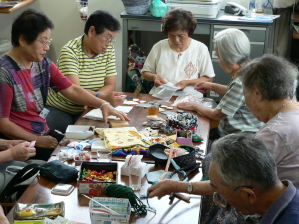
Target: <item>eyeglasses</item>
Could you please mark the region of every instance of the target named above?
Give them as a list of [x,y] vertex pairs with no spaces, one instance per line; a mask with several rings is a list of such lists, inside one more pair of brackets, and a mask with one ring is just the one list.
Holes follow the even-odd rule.
[[109,44],[114,43],[115,43],[115,39],[111,38],[113,37],[108,37],[104,36],[103,35],[102,40]]
[[52,41],[52,39],[47,40],[43,40],[37,39],[37,41],[41,43],[44,47],[49,47],[51,45]]
[[[222,195],[217,192],[214,192],[213,197],[213,202],[218,206],[224,208],[226,208],[228,204],[226,200],[226,199],[223,198]],[[243,187],[250,188],[250,189],[254,189],[254,187],[252,186],[247,186],[241,185],[236,187],[232,190],[235,191]]]

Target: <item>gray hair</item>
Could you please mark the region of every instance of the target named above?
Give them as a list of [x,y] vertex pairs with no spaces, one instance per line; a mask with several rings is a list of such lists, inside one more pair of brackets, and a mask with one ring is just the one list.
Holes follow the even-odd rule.
[[215,44],[215,51],[217,51],[220,60],[222,60],[225,64],[230,65],[237,63],[235,64],[241,64],[249,59],[250,55],[250,42],[248,38],[245,33],[240,30],[233,28],[230,28],[223,30],[216,34],[214,38]]
[[295,65],[292,64],[285,59],[272,55],[265,55],[261,57],[254,59],[240,70],[239,73],[243,82],[244,87],[247,89],[251,88],[254,86],[259,90],[263,98],[269,100],[274,100],[285,99],[289,97],[292,99],[295,93],[297,84],[298,70]]
[[230,134],[219,139],[212,144],[212,162],[216,165],[218,172],[223,184],[233,188],[240,186],[251,186],[262,190],[266,190],[272,187],[278,181],[276,165],[270,153],[265,146],[260,140],[254,138],[254,134],[244,133],[239,133],[237,134]]

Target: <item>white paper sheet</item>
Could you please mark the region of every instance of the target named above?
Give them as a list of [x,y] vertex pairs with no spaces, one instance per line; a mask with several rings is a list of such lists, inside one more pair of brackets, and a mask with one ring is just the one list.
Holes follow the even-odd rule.
[[[98,108],[99,109],[94,109],[90,111],[82,117],[89,119],[96,120],[103,120],[103,118],[102,111]],[[133,107],[131,106],[119,106],[115,108],[117,110],[123,112],[127,114],[128,113],[132,110]],[[115,120],[121,120],[118,117],[110,115],[109,117],[108,115],[108,119]]]

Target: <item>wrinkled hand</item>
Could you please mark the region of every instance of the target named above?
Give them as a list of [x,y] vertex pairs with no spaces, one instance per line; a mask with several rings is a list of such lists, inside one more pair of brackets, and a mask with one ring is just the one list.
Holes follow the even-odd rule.
[[100,98],[105,100],[109,102],[109,103],[115,107],[123,104],[124,100],[126,99],[126,95],[124,95],[120,92],[119,92],[103,91],[105,92],[101,92]]
[[58,144],[57,140],[55,140],[57,139],[51,136],[37,136],[36,143],[35,145],[42,148],[47,148],[54,149]]
[[110,103],[115,107],[123,104],[126,98],[126,95],[124,95],[120,92],[114,92],[110,95],[112,95]]
[[187,85],[188,87],[188,81],[187,80],[183,80],[181,81],[176,83],[175,86],[179,87],[180,89],[184,89]]
[[106,124],[108,121],[108,117],[109,115],[113,115],[120,118],[122,120],[130,121],[128,120],[130,120],[126,115],[124,112],[119,111],[114,108],[108,103],[106,104],[104,104],[101,108],[103,116],[103,119]]
[[194,111],[196,107],[194,103],[186,102],[182,103],[180,103],[176,106],[180,109]]
[[157,75],[154,81],[154,85],[157,86],[159,86],[167,83],[165,79],[164,79],[159,75]]
[[212,87],[212,83],[210,82],[201,82],[203,81],[196,83],[194,87],[197,91],[204,93],[207,93],[211,91]]
[[30,143],[28,142],[23,142],[21,143],[16,145],[8,149],[11,153],[13,160],[22,161],[24,161],[28,159],[36,154],[36,149],[34,147],[30,147]]
[[21,143],[25,141],[23,140],[0,140],[0,151],[5,150],[16,145]]
[[176,187],[178,183],[178,181],[172,180],[163,180],[156,184],[151,186],[148,190],[148,197],[150,198],[154,197],[158,197],[158,199],[166,195],[172,194],[170,193],[175,192]]

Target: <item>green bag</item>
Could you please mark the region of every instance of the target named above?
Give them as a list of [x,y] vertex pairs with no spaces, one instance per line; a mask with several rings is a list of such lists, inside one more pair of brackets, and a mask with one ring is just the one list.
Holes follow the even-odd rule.
[[164,17],[168,11],[169,10],[169,6],[168,6],[163,2],[160,0],[154,0],[151,2],[150,9],[151,15],[155,17]]
[[46,178],[47,179],[57,183],[70,183],[76,181],[78,177],[78,170],[75,168],[70,166],[63,163],[58,160],[53,160],[41,166],[40,167],[40,175]]

